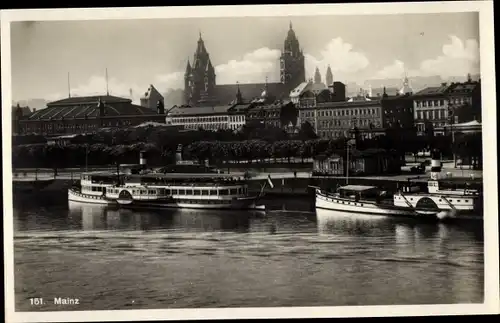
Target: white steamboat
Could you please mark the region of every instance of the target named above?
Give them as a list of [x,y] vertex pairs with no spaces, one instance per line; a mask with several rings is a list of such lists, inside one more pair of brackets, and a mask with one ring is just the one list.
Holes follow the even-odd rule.
[[436,158],[431,159],[431,178],[427,183],[427,190],[422,190],[417,186],[411,184],[410,182],[402,187],[393,197],[394,201],[394,205],[409,210],[414,210],[417,215],[432,216],[442,219],[450,218],[479,219],[483,219],[482,204],[482,195],[478,189],[469,188],[467,184],[462,187],[446,187],[446,180],[440,178],[441,172],[441,162]]
[[[258,203],[263,193],[253,195],[249,193],[247,181],[243,178],[226,174],[204,173],[159,173],[142,171],[142,174],[120,174],[119,169],[115,172],[91,172],[82,174],[79,185],[68,189],[68,201],[93,204],[112,205],[134,208],[138,207],[157,208],[215,209],[220,210],[224,209],[253,210],[265,211],[265,205]],[[146,164],[141,154],[141,165]]]
[[392,201],[385,193],[375,186],[355,185],[340,186],[335,192],[330,192],[316,187],[316,196],[315,205],[317,209],[322,209],[361,214],[366,214],[386,216],[409,216],[414,215],[414,210],[394,205]]
[[[316,209],[322,209],[350,213],[386,216],[397,216],[414,215],[414,210],[394,205],[392,198],[384,191],[375,186],[357,185],[348,185],[349,171],[349,166],[346,169],[346,185],[338,187],[335,191],[329,191],[315,186],[315,205]],[[349,153],[350,141],[347,144],[347,161],[346,165],[349,165]]]

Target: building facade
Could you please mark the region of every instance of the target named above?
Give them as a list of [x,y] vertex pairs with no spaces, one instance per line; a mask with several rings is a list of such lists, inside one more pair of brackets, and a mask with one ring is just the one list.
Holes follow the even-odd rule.
[[346,90],[345,85],[341,82],[334,82],[327,87],[324,83],[317,83],[310,80],[308,82],[304,82],[295,88],[290,93],[290,100],[299,108],[311,108],[315,106],[319,103],[330,102],[341,102],[346,100]]
[[183,106],[174,107],[168,111],[166,118],[166,123],[170,125],[180,126],[187,130],[195,130],[202,129],[212,131],[216,131],[220,129],[225,130],[229,129],[234,130],[238,129],[246,124],[246,110],[249,105],[240,105],[236,104],[229,106],[197,107]]
[[449,101],[447,96],[447,92],[449,85],[442,83],[442,85],[438,87],[428,87],[414,94],[412,98],[413,99],[414,113],[414,121],[418,135],[423,135],[428,129],[429,125],[434,129],[442,127],[446,125],[450,116],[448,107]]
[[249,123],[258,123],[262,124],[266,127],[275,127],[284,129],[288,129],[297,125],[298,117],[298,111],[292,102],[280,102],[255,104],[251,105],[247,112],[247,119]]
[[426,132],[426,128],[431,127],[436,134],[444,134],[444,129],[448,126],[454,124],[472,121],[481,121],[481,85],[480,81],[472,81],[469,76],[468,81],[463,83],[452,83],[450,84],[444,83],[439,87],[429,87],[422,90],[413,95],[414,117],[418,133],[422,134]]
[[359,129],[361,135],[369,137],[379,134],[383,129],[383,121],[381,101],[356,101],[348,102],[345,101],[341,102],[330,102],[318,103],[315,107],[309,108],[299,108],[300,123],[309,122],[313,127],[317,135],[321,138],[332,138],[347,137],[347,133],[355,127]]
[[[401,160],[394,154],[382,149],[367,149],[369,150],[360,151],[356,150],[350,151],[349,162],[349,176],[358,176],[375,175],[399,173],[402,165]],[[347,156],[345,155],[331,154],[333,155],[321,155],[313,158],[313,173],[319,175],[327,176],[346,175],[345,165],[347,164]]]
[[381,100],[382,110],[382,128],[400,127],[404,129],[414,129],[414,108],[412,96],[409,93],[404,95],[399,95],[390,97],[384,94]]
[[26,117],[19,120],[18,123],[19,134],[30,134],[53,135],[76,134],[94,132],[102,128],[111,127],[133,126],[149,121],[162,123],[166,122],[162,104],[159,111],[153,111],[147,108],[133,104],[130,99],[122,98],[108,95],[98,96],[73,97],[56,101],[49,103],[45,109],[38,110]]
[[301,83],[305,81],[305,69],[304,56],[294,30],[291,25],[284,43],[283,50],[280,59],[280,82],[272,83],[267,82],[263,83],[239,84],[226,84],[220,85],[216,84],[216,74],[204,41],[200,35],[192,62],[188,60],[184,77],[184,101],[185,105],[194,106],[204,106],[208,107],[220,105],[232,104],[234,99],[234,95],[239,89],[244,100],[248,102],[261,98],[261,93],[267,88],[274,94],[277,100],[283,100],[288,98],[291,90]]
[[36,111],[37,110],[32,111],[29,107],[21,107],[19,103],[17,105],[12,107],[12,132],[13,134],[17,134],[21,131],[20,122],[22,120],[28,117],[31,113]]
[[151,84],[148,89],[140,99],[140,105],[151,110],[156,111],[158,106],[158,102],[162,102],[163,105],[164,103],[164,98],[156,88]]
[[463,123],[473,121],[481,122],[482,118],[481,115],[481,85],[480,81],[472,81],[470,74],[467,81],[463,83],[452,83],[447,92],[449,102],[448,105],[453,114],[453,123]]

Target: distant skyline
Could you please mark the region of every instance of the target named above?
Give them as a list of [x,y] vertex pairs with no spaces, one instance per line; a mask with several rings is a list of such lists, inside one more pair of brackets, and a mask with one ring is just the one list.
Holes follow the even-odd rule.
[[67,77],[70,72],[71,94],[75,95],[106,94],[105,70],[108,69],[109,94],[129,97],[131,89],[135,102],[152,83],[162,94],[170,88],[183,88],[183,75],[188,58],[192,61],[200,31],[217,72],[217,84],[237,83],[263,83],[268,76],[269,83],[279,81],[279,55],[291,22],[306,56],[306,76],[311,79],[317,66],[324,78],[327,66],[331,66],[335,80],[364,84],[366,80],[377,79],[403,78],[405,73],[409,76],[440,76],[444,78],[479,73],[479,40],[478,13],[463,13],[415,14],[384,15],[252,18],[202,18],[80,21],[15,22],[11,24],[12,60],[12,99],[18,101],[39,98],[50,100],[68,97]]

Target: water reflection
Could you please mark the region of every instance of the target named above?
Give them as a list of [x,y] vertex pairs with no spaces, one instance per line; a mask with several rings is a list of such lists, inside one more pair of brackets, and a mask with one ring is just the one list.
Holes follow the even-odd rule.
[[167,229],[171,230],[194,231],[202,231],[204,232],[219,231],[248,232],[250,224],[250,217],[259,215],[250,212],[234,211],[186,210],[169,209],[159,210],[138,210],[120,209],[106,206],[92,205],[70,202],[68,215],[74,222],[80,221],[82,230],[139,230],[146,231]]
[[326,235],[336,234],[337,235],[351,235],[355,236],[360,235],[376,235],[380,233],[380,231],[394,231],[394,226],[390,218],[382,216],[375,216],[327,210],[317,209],[316,212],[317,219],[318,233]]

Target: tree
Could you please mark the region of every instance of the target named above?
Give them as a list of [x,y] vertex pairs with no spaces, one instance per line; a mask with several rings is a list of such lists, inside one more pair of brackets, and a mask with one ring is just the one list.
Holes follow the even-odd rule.
[[315,132],[313,127],[309,121],[306,121],[302,123],[299,131],[299,138],[303,140],[316,139],[318,138],[317,134]]

